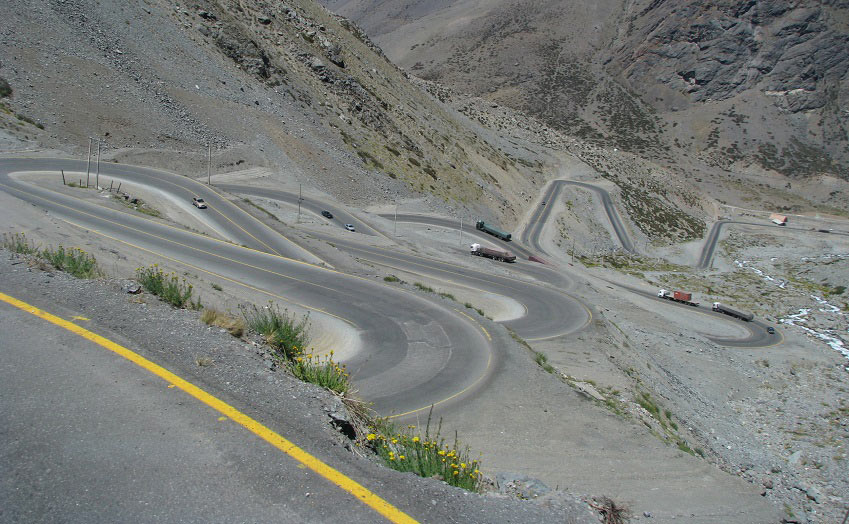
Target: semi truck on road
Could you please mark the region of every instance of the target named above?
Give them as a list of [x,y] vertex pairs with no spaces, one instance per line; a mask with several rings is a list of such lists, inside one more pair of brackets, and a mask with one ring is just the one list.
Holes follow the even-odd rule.
[[476,229],[485,232],[503,240],[507,241],[511,241],[512,234],[506,233],[499,230],[486,224],[484,221],[481,220],[476,222]]
[[473,255],[480,256],[506,262],[514,262],[517,257],[510,252],[502,250],[488,248],[484,247],[477,243],[475,243],[470,245],[470,253]]
[[696,307],[700,306],[698,302],[693,302],[691,293],[675,290],[671,292],[665,289],[660,289],[657,294],[658,297],[669,300]]
[[742,312],[729,307],[725,306],[718,302],[714,302],[711,310],[718,312],[743,320],[748,322],[753,320],[754,314]]

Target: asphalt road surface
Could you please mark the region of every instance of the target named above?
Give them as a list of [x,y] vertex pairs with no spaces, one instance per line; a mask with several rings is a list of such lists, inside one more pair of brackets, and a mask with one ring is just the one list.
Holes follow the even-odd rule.
[[708,268],[712,262],[716,245],[722,229],[725,225],[736,224],[769,228],[774,229],[779,227],[783,230],[820,234],[833,234],[845,236],[849,236],[849,233],[838,231],[829,231],[827,232],[819,230],[813,231],[809,228],[804,228],[789,226],[779,226],[772,224],[761,223],[757,222],[733,220],[720,220],[714,223],[704,243],[698,263],[697,267],[702,268]]
[[551,205],[558,198],[563,186],[572,185],[592,191],[600,197],[604,210],[622,248],[628,252],[636,252],[629,235],[621,220],[608,192],[604,189],[594,185],[582,182],[561,180],[555,180],[548,187],[541,200],[542,204],[531,214],[529,225],[522,233],[521,240],[525,243],[532,246],[541,253],[545,252],[539,243],[539,237],[549,218]]
[[[282,304],[293,303],[343,319],[359,331],[362,347],[369,348],[346,362],[362,395],[381,414],[401,413],[424,407],[462,392],[470,395],[494,368],[497,360],[488,338],[479,324],[449,308],[391,286],[217,240],[123,212],[108,209],[64,195],[18,182],[7,175],[11,169],[35,169],[28,161],[2,160],[0,164],[0,189],[46,209],[53,214],[90,231],[200,272],[227,279],[265,293]],[[101,175],[108,176],[111,166],[101,166]],[[38,164],[37,169],[47,168],[44,164]]]
[[5,331],[0,339],[0,465],[0,521],[7,522],[342,522],[371,523],[381,519],[372,509],[230,419],[145,370],[83,338],[0,301],[0,323]]
[[[101,167],[102,176],[130,178],[136,183],[149,185],[189,201],[194,194],[207,199],[218,227],[255,249],[248,249],[168,226],[132,214],[111,210],[15,180],[7,174],[17,170],[36,171],[84,169],[85,163],[71,160],[3,159],[0,163],[0,189],[44,208],[78,226],[177,263],[263,291],[282,303],[290,302],[343,319],[358,329],[363,348],[367,348],[347,362],[362,395],[382,414],[405,413],[453,397],[478,393],[497,367],[499,353],[494,350],[485,329],[467,315],[458,313],[462,308],[433,302],[381,283],[350,276],[276,255],[282,251],[307,258],[311,255],[227,201],[216,190],[185,177],[143,168],[109,164]],[[389,266],[403,267],[516,299],[525,306],[526,315],[504,323],[527,340],[551,338],[580,329],[592,318],[588,309],[576,299],[556,289],[463,267],[432,258],[398,253],[389,249],[364,247],[353,238],[333,241],[356,256]],[[543,280],[569,287],[568,276],[526,261],[520,268]],[[540,206],[529,232],[523,235],[531,245],[538,245],[539,232],[549,215],[548,206]],[[286,193],[266,190],[249,191],[240,186],[227,186],[243,194],[258,194],[270,198],[291,198]],[[552,184],[545,199],[555,198],[563,184]],[[319,212],[329,206],[311,201],[307,209]],[[450,227],[450,222],[435,222],[441,226]],[[332,209],[342,217],[345,211]],[[754,335],[742,343],[758,338]]]

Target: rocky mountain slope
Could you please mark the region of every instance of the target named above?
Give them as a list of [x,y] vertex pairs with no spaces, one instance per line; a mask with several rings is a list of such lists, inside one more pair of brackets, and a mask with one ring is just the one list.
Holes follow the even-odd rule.
[[[658,0],[607,0],[590,5],[549,0],[439,2],[426,0],[401,4],[376,0],[323,0],[329,8],[358,21],[398,64],[417,75],[519,110],[567,134],[595,144],[624,149],[665,165],[675,165],[713,177],[729,172],[750,177],[774,176],[795,179],[814,176],[849,178],[849,75],[849,31],[849,2],[781,2],[768,0],[701,2],[673,2]],[[823,203],[841,207],[846,195],[833,195]]]
[[32,148],[51,148],[86,155],[90,136],[100,140],[106,157],[206,175],[207,146],[212,146],[214,171],[255,166],[268,167],[326,191],[348,203],[362,206],[425,197],[444,209],[466,208],[469,214],[512,221],[518,215],[519,195],[541,182],[540,173],[517,169],[517,161],[470,131],[460,115],[452,114],[406,80],[406,74],[391,64],[355,25],[308,0],[280,4],[258,0],[148,1],[136,3],[81,0],[13,0],[0,6],[0,76],[9,86],[3,93],[3,134],[8,148],[23,140]]

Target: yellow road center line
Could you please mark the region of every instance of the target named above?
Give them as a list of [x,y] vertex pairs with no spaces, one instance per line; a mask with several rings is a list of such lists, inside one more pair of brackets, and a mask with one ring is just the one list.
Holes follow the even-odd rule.
[[416,523],[414,519],[378,496],[354,480],[328,465],[288,440],[247,415],[177,375],[134,352],[108,339],[24,302],[0,292],[0,300],[72,332],[121,356],[192,396],[239,424],[313,471],[352,495],[390,521],[397,523]]

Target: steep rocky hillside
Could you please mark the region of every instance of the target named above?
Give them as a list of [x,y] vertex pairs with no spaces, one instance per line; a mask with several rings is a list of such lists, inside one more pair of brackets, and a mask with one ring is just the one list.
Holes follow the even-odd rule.
[[[322,0],[331,9],[357,20],[397,63],[418,76],[516,108],[572,136],[595,144],[624,149],[665,164],[683,164],[712,173],[732,172],[752,176],[806,177],[823,175],[849,179],[849,52],[849,2],[837,0],[785,2],[766,0],[704,2],[649,0],[605,0],[589,4],[543,0],[518,0],[441,2],[429,0],[398,3],[375,0]],[[845,193],[825,202],[845,209]]]
[[469,130],[462,116],[450,112],[408,81],[405,73],[393,66],[355,25],[308,0],[281,3],[258,0],[147,0],[140,2],[77,0],[11,0],[0,5],[0,68],[4,148],[53,148],[85,155],[91,136],[101,140],[108,158],[152,164],[192,174],[205,174],[207,146],[212,145],[215,171],[261,165],[319,187],[352,204],[364,205],[425,196],[435,205],[467,208],[467,212],[507,221],[516,219],[521,202],[516,196],[542,182],[540,173],[517,168],[517,161]]

